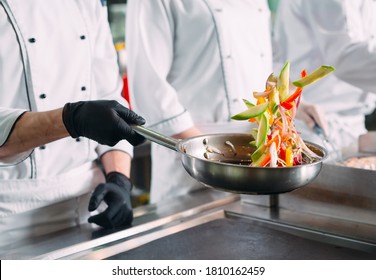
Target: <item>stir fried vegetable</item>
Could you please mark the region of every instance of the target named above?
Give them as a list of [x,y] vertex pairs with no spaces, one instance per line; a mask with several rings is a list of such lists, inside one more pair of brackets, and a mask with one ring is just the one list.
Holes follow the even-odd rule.
[[251,156],[252,162],[251,166],[270,167],[276,167],[280,166],[285,167],[303,164],[303,156],[312,161],[319,157],[308,148],[304,142],[300,137],[298,131],[296,131],[294,121],[299,104],[303,88],[304,87],[318,80],[335,70],[333,66],[322,66],[308,75],[304,69],[301,73],[301,79],[294,81],[291,85],[289,75],[290,65],[288,61],[277,78],[272,73],[266,81],[266,89],[262,92],[253,92],[253,96],[257,99],[256,105],[247,100],[243,100],[248,109],[233,116],[232,119],[237,120],[246,120],[258,123],[258,128],[252,131],[255,140],[249,143],[257,148]]

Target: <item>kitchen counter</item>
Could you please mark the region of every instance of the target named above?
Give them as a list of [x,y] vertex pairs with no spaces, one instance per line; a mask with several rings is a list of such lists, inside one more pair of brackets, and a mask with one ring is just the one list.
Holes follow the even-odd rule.
[[125,239],[130,239],[150,231],[155,230],[185,218],[193,214],[198,213],[210,208],[236,201],[238,196],[205,188],[202,192],[174,199],[159,205],[152,205],[140,206],[134,209],[134,219],[132,227],[116,230],[110,230],[102,229],[91,224],[83,224],[80,226],[52,233],[36,238],[25,240],[21,243],[11,244],[4,250],[0,250],[0,259],[55,259],[78,252],[95,248],[118,242]]
[[[338,207],[345,213],[354,212],[354,206],[349,203],[342,205],[340,201],[329,201],[324,205],[322,200],[316,203],[322,181],[333,170],[329,168],[320,173],[319,178],[305,188],[285,194],[270,196],[250,196],[226,193],[207,188],[200,191],[159,204],[137,207],[134,212],[135,219],[132,227],[114,231],[95,228],[88,224],[41,237],[33,240],[27,240],[22,244],[14,244],[9,250],[0,253],[1,259],[376,259],[376,223],[372,220],[357,220],[355,213],[348,219],[338,214]],[[356,205],[363,214],[368,208],[363,209],[358,196]],[[373,205],[368,212],[364,217],[373,216]],[[324,188],[326,193],[331,191]]]

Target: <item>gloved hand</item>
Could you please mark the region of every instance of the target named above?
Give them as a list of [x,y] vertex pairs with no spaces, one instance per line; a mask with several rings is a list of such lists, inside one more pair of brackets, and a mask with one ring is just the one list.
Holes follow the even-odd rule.
[[133,145],[138,145],[145,141],[144,137],[138,134],[131,128],[130,124],[144,125],[145,121],[141,116],[123,106],[116,101],[106,100],[98,100],[96,101],[82,101],[74,103],[68,103],[64,106],[62,115],[64,124],[70,135],[74,138],[81,136],[83,136],[96,141],[101,144],[113,146],[121,140],[125,139]]
[[118,172],[111,172],[106,175],[106,183],[99,184],[91,196],[88,209],[90,212],[96,210],[103,200],[108,205],[107,209],[101,213],[91,217],[88,220],[89,223],[94,223],[102,227],[110,229],[117,228],[130,225],[133,220],[133,213],[130,196],[131,195],[132,183],[126,176]]

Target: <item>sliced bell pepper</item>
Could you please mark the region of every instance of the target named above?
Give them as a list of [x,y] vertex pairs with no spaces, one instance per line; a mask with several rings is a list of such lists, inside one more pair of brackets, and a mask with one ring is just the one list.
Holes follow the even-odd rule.
[[[288,110],[292,109],[293,105],[292,102],[297,101],[298,98],[300,98],[302,92],[302,88],[298,87],[299,88],[296,88],[295,92],[285,99],[281,104],[281,106]],[[301,73],[301,77],[304,78],[307,74],[305,69],[303,69]]]
[[261,167],[268,166],[274,167],[281,166],[291,166],[303,164],[303,154],[314,153],[306,147],[295,128],[294,124],[294,120],[296,113],[302,94],[302,88],[307,85],[317,80],[334,70],[332,66],[323,66],[308,75],[304,69],[301,73],[301,78],[293,83],[297,88],[291,95],[289,90],[290,84],[289,77],[290,65],[288,61],[284,66],[278,78],[271,74],[266,82],[265,89],[263,92],[252,92],[257,101],[254,105],[249,101],[243,100],[248,109],[232,117],[232,119],[239,120],[246,120],[257,123],[258,127],[251,130],[253,138],[249,145],[255,146],[256,150],[251,155],[252,165]]
[[290,110],[293,106],[293,104],[292,103],[300,96],[302,92],[302,88],[297,88],[293,94],[292,94],[284,100],[281,104],[281,106],[288,110]]
[[294,162],[293,153],[291,146],[288,146],[285,151],[285,160],[286,166],[293,166]]

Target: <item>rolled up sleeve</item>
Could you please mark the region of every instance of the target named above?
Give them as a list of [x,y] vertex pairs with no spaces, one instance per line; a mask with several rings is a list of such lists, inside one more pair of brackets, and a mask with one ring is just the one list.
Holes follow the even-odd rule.
[[[21,115],[26,111],[22,109],[12,109],[0,107],[0,147],[4,145],[8,138],[16,122]],[[18,163],[22,161],[29,156],[32,150],[14,155],[0,159],[0,166],[4,166],[13,165]]]

